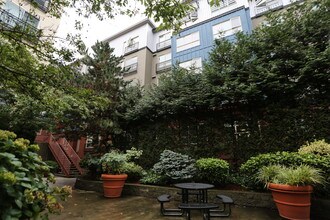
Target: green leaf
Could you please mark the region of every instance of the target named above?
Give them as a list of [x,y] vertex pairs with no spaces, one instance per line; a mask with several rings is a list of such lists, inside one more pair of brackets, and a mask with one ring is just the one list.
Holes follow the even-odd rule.
[[16,199],[15,202],[17,206],[21,209],[23,204],[22,205],[22,201],[20,199]]

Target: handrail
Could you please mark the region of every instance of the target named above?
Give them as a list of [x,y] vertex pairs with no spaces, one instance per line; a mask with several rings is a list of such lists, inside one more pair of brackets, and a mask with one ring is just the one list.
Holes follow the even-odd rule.
[[81,175],[83,173],[82,168],[81,168],[79,163],[81,159],[71,146],[68,141],[64,138],[60,138],[57,142],[58,142],[62,149],[66,154],[71,161],[77,169]]
[[52,134],[51,135],[50,133],[48,142],[50,150],[51,150],[56,160],[60,166],[63,173],[67,176],[71,175],[70,174],[70,168],[72,163],[70,161]]
[[124,55],[125,54],[130,53],[134,51],[138,50],[139,46],[139,42],[134,42],[136,43],[133,43],[125,47]]
[[166,48],[171,47],[171,39],[166,39],[168,40],[165,40],[156,44],[156,49],[159,50]]
[[156,64],[156,72],[159,72],[164,71],[170,69],[171,69],[171,60],[169,60],[159,63]]

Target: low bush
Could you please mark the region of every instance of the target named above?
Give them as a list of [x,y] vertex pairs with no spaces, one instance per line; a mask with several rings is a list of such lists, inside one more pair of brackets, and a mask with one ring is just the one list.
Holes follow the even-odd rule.
[[142,167],[132,162],[127,162],[129,163],[124,164],[123,168],[123,172],[127,174],[128,175],[127,182],[136,182],[140,180],[142,178],[143,174],[144,171]]
[[309,153],[304,154],[300,154],[297,152],[277,152],[275,153],[261,154],[257,156],[251,158],[243,164],[241,165],[240,170],[241,175],[244,176],[244,186],[253,189],[262,189],[263,185],[257,181],[257,174],[260,169],[265,166],[272,165],[281,165],[290,167],[292,166],[307,165],[321,170],[324,176],[326,183],[328,183],[323,186],[319,186],[315,188],[317,194],[323,197],[330,195],[330,185],[329,187],[330,179],[330,172],[329,174],[330,166],[330,155],[323,156]]
[[[48,186],[50,182],[55,182],[54,175],[50,173],[50,169],[37,153],[39,149],[38,145],[29,145],[29,141],[22,138],[16,139],[16,135],[11,132],[0,130],[0,201],[0,219],[47,219],[47,213],[59,212],[62,206],[58,203],[58,199],[65,200],[71,192],[71,187],[65,187],[61,188]],[[47,179],[43,178],[47,175]]]
[[196,171],[195,164],[195,160],[191,158],[187,155],[185,155],[168,150],[165,150],[161,153],[159,162],[154,165],[152,170],[156,173],[164,177],[167,183],[172,183],[192,180],[195,175]]
[[101,166],[99,162],[99,157],[95,155],[90,155],[92,154],[87,153],[84,157],[80,162],[80,166],[83,168],[87,169],[87,174],[86,174],[89,178],[94,179],[99,179],[99,178],[101,174]]
[[199,181],[205,181],[216,185],[223,184],[226,182],[228,176],[229,170],[229,166],[228,162],[225,161],[220,159],[214,158],[202,158],[196,161],[197,174],[196,179]]
[[330,144],[328,144],[324,139],[322,140],[316,140],[310,143],[308,142],[307,141],[306,145],[301,146],[298,151],[300,153],[310,153],[322,155],[330,155]]
[[140,180],[140,182],[144,184],[157,185],[165,185],[166,181],[165,177],[154,172],[155,171],[150,170],[146,172],[144,172],[143,176]]
[[52,161],[51,160],[47,161],[43,161],[49,166],[50,169],[50,172],[53,173],[58,173],[59,171],[59,166],[57,162],[56,161]]

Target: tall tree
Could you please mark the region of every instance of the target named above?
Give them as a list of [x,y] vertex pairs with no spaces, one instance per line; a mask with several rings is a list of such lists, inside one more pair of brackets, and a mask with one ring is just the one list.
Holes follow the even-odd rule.
[[307,1],[302,4],[298,4],[284,12],[271,14],[266,22],[268,24],[256,29],[251,35],[238,34],[235,42],[230,42],[224,39],[216,40],[214,48],[210,54],[209,60],[205,66],[205,72],[209,81],[213,86],[215,92],[223,96],[224,95],[232,102],[238,102],[247,101],[251,103],[280,103],[288,106],[298,104],[314,104],[329,103],[330,93],[330,83],[329,79],[330,69],[330,45],[329,41],[330,31],[330,25],[329,0],[321,0],[319,1]]

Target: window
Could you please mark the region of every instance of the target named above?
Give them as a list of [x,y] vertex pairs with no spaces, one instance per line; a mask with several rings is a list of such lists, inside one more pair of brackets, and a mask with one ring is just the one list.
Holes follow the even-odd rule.
[[2,20],[10,26],[14,27],[17,25],[25,27],[27,23],[29,25],[30,25],[35,28],[37,28],[39,23],[39,19],[31,14],[27,12],[23,9],[11,1],[7,0],[5,4],[4,5],[3,9],[8,12],[12,15],[19,19],[19,21],[16,20],[8,17],[8,18],[3,17],[6,15],[2,14],[1,16],[1,20]]
[[171,45],[171,32],[168,32],[159,36],[159,43],[157,43],[157,50],[158,50],[172,46]]
[[239,16],[237,17],[235,17],[228,20],[220,23],[212,27],[214,39],[217,38],[229,36],[234,34],[239,31],[242,31],[241,20]]
[[177,52],[179,52],[193,47],[198,46],[200,45],[200,41],[199,32],[195,32],[193,33],[188,35],[177,39]]
[[156,71],[157,73],[162,71],[167,70],[171,68],[171,53],[167,53],[169,54],[166,54],[159,56],[159,61],[156,65]]
[[179,66],[186,69],[198,69],[202,67],[202,60],[200,56],[199,58],[196,58],[180,63]]

